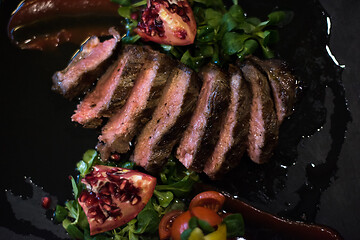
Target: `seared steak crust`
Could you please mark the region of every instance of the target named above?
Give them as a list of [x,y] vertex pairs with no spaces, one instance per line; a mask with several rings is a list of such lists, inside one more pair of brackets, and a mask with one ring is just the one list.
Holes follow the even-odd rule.
[[252,161],[256,163],[263,163],[269,160],[273,153],[273,148],[277,145],[279,128],[273,100],[272,100],[270,88],[266,78],[253,64],[247,61],[244,66],[241,67],[244,77],[250,82],[253,98],[251,108],[251,112],[248,142],[248,154]]
[[102,130],[102,135],[99,136],[99,143],[97,147],[101,154],[102,159],[105,160],[109,157],[111,152],[126,153],[130,148],[129,144],[137,134],[141,131],[143,127],[151,118],[151,116],[160,99],[162,91],[167,81],[174,66],[174,61],[165,55],[157,52],[152,53],[148,58],[136,80],[134,86],[126,103],[123,107],[117,110]]
[[101,117],[109,117],[116,108],[122,107],[125,103],[134,84],[134,82],[142,68],[146,58],[150,51],[150,49],[146,47],[127,45],[120,54],[118,59],[106,72],[99,80],[94,90],[86,95],[83,101],[79,104],[77,109],[72,117],[72,120],[81,124],[85,127],[98,127],[102,121]]
[[157,107],[154,112],[150,121],[146,125],[137,139],[134,152],[131,158],[136,164],[142,166],[147,170],[153,172],[159,171],[162,165],[166,162],[166,158],[170,155],[173,148],[179,141],[189,122],[192,114],[194,110],[199,91],[197,80],[191,69],[181,64],[178,65],[173,71],[168,82],[165,87]]
[[68,65],[64,70],[56,72],[52,77],[53,83],[52,90],[56,91],[63,95],[65,98],[72,99],[84,93],[105,71],[107,67],[111,64],[112,57],[117,45],[117,39],[113,38],[102,42],[95,36],[93,36],[84,43]]
[[247,147],[247,141],[249,132],[250,108],[252,101],[252,95],[249,84],[243,77],[241,71],[236,67],[230,64],[229,69],[229,75],[231,79],[230,85],[231,89],[230,98],[230,103],[225,116],[221,125],[220,137],[211,156],[207,161],[204,168],[204,172],[211,178],[214,179],[219,178],[238,165]]
[[203,83],[195,111],[177,150],[177,157],[184,166],[199,172],[203,170],[204,165],[206,161],[210,156],[219,138],[219,134],[221,126],[222,115],[227,108],[229,103],[229,92],[230,94],[229,77],[214,64],[208,64],[200,73],[200,77],[203,81]]
[[261,60],[258,58],[253,56],[248,58],[260,69],[267,75],[272,91],[274,103],[276,108],[277,116],[280,125],[285,118],[292,114],[294,105],[296,100],[296,94],[297,82],[295,77],[291,73],[285,62],[277,59]]

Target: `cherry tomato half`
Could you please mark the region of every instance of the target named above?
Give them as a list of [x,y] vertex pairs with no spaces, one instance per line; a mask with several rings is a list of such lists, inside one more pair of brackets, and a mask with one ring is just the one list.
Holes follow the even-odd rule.
[[177,217],[173,222],[171,229],[171,236],[172,240],[181,240],[181,236],[182,232],[186,230],[188,227],[188,223],[192,216],[191,215],[190,211],[186,211]]
[[190,203],[189,208],[190,209],[194,207],[199,206],[207,208],[213,210],[214,212],[218,212],[222,207],[224,203],[225,199],[224,195],[221,194],[221,193],[214,191],[206,191],[201,193],[200,193],[193,198]]
[[203,220],[207,222],[213,227],[214,227],[220,224],[222,221],[221,217],[214,211],[210,209],[203,207],[198,206],[190,209],[190,211],[191,215],[199,219]]
[[169,239],[171,235],[171,229],[174,221],[177,217],[183,213],[183,211],[179,210],[173,210],[164,215],[161,220],[159,224],[159,236],[160,240],[162,240]]

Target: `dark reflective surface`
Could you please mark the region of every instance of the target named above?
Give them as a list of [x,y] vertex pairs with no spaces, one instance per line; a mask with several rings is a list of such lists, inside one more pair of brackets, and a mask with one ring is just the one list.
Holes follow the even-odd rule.
[[[328,35],[328,15],[317,1],[253,1],[248,0],[240,2],[249,15],[263,17],[276,6],[280,8],[295,11],[295,17],[292,23],[281,31],[281,42],[277,48],[281,57],[288,61],[303,84],[303,90],[294,114],[281,126],[280,143],[271,162],[260,166],[251,163],[249,159],[244,158],[241,165],[223,181],[214,184],[265,211],[292,219],[329,225],[337,230],[347,239],[358,239],[360,235],[360,211],[358,205],[360,201],[360,189],[358,185],[360,178],[360,164],[359,157],[360,135],[359,112],[360,82],[357,75],[360,71],[358,38],[359,22],[356,14],[360,9],[360,4],[355,1],[349,1],[345,4],[334,0],[323,2],[324,6],[332,18],[331,36]],[[64,68],[77,46],[69,44],[64,45],[54,52],[22,51],[12,46],[6,36],[6,25],[10,13],[16,7],[17,1],[3,0],[1,4],[1,69],[2,91],[1,95],[2,109],[1,124],[3,128],[1,142],[1,215],[0,236],[5,239],[48,239],[67,238],[61,226],[53,225],[49,218],[51,211],[45,211],[41,206],[41,196],[51,196],[53,206],[58,202],[62,203],[71,196],[71,185],[67,177],[75,174],[75,164],[86,150],[95,146],[98,132],[77,127],[70,121],[70,117],[78,101],[69,102],[51,91],[51,77],[54,71]],[[335,64],[327,49],[328,44],[340,63],[347,66],[344,70]]]

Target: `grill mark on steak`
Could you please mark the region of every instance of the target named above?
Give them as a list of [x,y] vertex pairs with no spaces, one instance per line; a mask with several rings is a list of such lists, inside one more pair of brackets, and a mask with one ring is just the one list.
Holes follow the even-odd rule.
[[252,101],[249,133],[248,142],[248,154],[252,161],[259,164],[263,163],[269,160],[273,153],[273,148],[277,145],[279,128],[275,109],[271,94],[270,88],[266,78],[253,64],[248,61],[241,67],[244,77],[250,82],[253,96],[253,101]]
[[77,109],[72,117],[72,120],[81,124],[85,127],[93,128],[94,127],[98,127],[102,121],[101,117],[109,117],[116,107],[121,107],[124,105],[136,78],[143,66],[146,57],[149,53],[150,49],[145,47],[137,46],[127,45],[120,55],[118,60],[113,64],[99,80],[94,90],[86,95],[83,101],[79,104]]
[[100,76],[104,73],[106,69],[111,63],[113,54],[116,48],[118,42],[116,38],[112,38],[103,42],[102,42],[95,36],[90,38],[82,45],[80,49],[72,59],[67,67],[63,70],[55,73],[52,78],[53,84],[52,89],[70,100],[84,93],[97,79]]
[[209,64],[204,67],[200,73],[200,77],[203,79],[203,83],[194,113],[177,150],[177,157],[184,166],[199,172],[203,170],[204,164],[213,151],[219,136],[222,115],[227,108],[229,101],[230,86],[229,85],[229,77],[219,69],[220,68],[213,64]]
[[229,65],[229,73],[231,77],[230,88],[231,86],[230,103],[226,115],[221,125],[222,126],[219,139],[211,156],[207,161],[204,167],[204,171],[210,178],[215,179],[219,178],[238,165],[247,147],[247,141],[249,132],[250,108],[252,101],[252,95],[249,84],[243,77],[241,71],[233,65]]
[[130,142],[142,129],[145,124],[149,121],[154,110],[158,103],[164,86],[169,78],[169,77],[174,65],[172,59],[161,53],[153,52],[145,64],[142,71],[139,75],[128,99],[125,105],[114,114],[102,130],[102,134],[99,138],[99,143],[97,147],[101,154],[102,160],[107,160],[112,152],[125,153],[130,149]]
[[155,110],[151,120],[147,124],[138,137],[133,154],[131,158],[136,164],[143,167],[150,172],[154,172],[159,171],[161,167],[169,156],[174,146],[178,142],[189,123],[192,114],[194,110],[199,91],[197,80],[192,70],[182,64],[179,64],[172,73],[170,79],[164,89],[163,94],[159,102],[158,106]]
[[292,114],[294,105],[296,100],[296,93],[297,83],[296,78],[292,75],[287,66],[285,62],[277,59],[261,60],[258,58],[253,56],[248,58],[261,70],[267,75],[272,91],[274,101],[277,113],[277,117],[280,125],[285,118]]

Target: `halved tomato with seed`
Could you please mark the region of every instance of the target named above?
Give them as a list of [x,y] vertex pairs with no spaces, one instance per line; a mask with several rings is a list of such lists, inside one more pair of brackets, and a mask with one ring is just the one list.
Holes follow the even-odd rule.
[[179,210],[173,210],[164,215],[161,220],[159,224],[159,236],[160,240],[162,240],[169,239],[171,235],[171,229],[174,221],[177,217],[183,213],[183,211]]
[[222,219],[217,213],[210,209],[203,207],[198,206],[190,209],[191,216],[193,216],[197,218],[207,222],[213,227],[217,226],[218,225],[222,222]]
[[180,215],[175,219],[171,228],[171,236],[172,240],[181,240],[181,235],[187,228],[188,230],[188,223],[192,216],[191,215],[190,211],[186,211]]
[[190,209],[194,207],[199,206],[207,208],[213,210],[214,212],[218,212],[222,207],[225,201],[225,196],[218,192],[214,191],[206,191],[201,193],[200,193],[193,198],[190,203],[189,208]]

